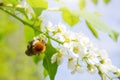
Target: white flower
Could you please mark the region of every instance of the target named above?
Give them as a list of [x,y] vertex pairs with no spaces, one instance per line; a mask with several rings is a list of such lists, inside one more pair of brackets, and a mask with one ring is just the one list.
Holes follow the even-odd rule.
[[56,25],[58,31],[62,33],[65,33],[66,31],[66,26],[62,25],[64,24],[58,23],[60,24]]
[[56,47],[58,48],[58,52],[54,54],[51,58],[51,63],[58,62],[56,63],[61,64],[63,61],[63,57],[69,58],[68,59],[68,69],[71,69],[72,70],[71,73],[79,72],[79,73],[83,72],[83,67],[79,64],[77,60],[79,59],[82,62],[87,64],[88,72],[93,73],[98,69],[99,71],[104,73],[105,71],[105,73],[112,72],[117,75],[120,76],[120,70],[118,70],[118,68],[112,65],[111,61],[108,56],[106,51],[98,49],[97,46],[96,46],[91,42],[90,41],[88,37],[87,37],[82,33],[75,33],[71,31],[67,30],[66,31],[66,27],[64,25],[60,24],[53,26],[50,22],[49,25],[47,27],[48,34],[54,38],[60,41],[64,42],[64,44],[60,45],[59,44],[57,45],[61,47]]
[[114,74],[116,74],[119,78],[120,76],[120,69],[116,68],[114,72]]
[[47,25],[47,30],[53,34],[54,35],[58,33],[62,33],[61,34],[66,32],[66,27],[60,23],[58,25],[52,26],[52,25],[49,21],[48,27]]
[[94,65],[96,64],[97,66],[99,63],[99,59],[96,57],[90,56],[92,57],[88,58],[88,63]]
[[108,68],[109,68],[108,64],[100,64],[99,67],[100,71],[105,72],[103,73],[107,73],[108,72]]
[[89,44],[89,38],[84,36],[79,40],[81,41],[79,41],[81,45],[85,47],[86,46]]
[[72,45],[72,43],[65,43],[62,45],[68,49],[70,49]]
[[68,61],[68,69],[73,69],[77,61],[77,59],[75,58],[69,58]]
[[[120,69],[119,69],[115,66],[111,64],[112,65],[109,65],[108,71],[111,72],[115,73],[113,72],[119,72],[120,73]],[[120,75],[120,74],[119,74],[119,75]]]
[[34,37],[34,41],[33,46],[36,42],[40,42],[38,41],[46,43],[48,42],[48,38],[45,36],[41,34],[38,36]]
[[99,63],[99,59],[94,52],[89,51],[87,54],[85,54],[83,58],[87,58],[86,61],[90,64],[94,65],[98,65]]
[[63,54],[59,52],[58,52],[54,54],[51,59],[51,63],[53,63],[57,61],[57,64],[60,65],[63,61]]
[[113,66],[111,62],[106,62],[104,63],[99,65],[99,67],[101,71],[106,73],[109,72],[113,72],[117,70],[118,69],[114,66]]
[[96,69],[94,65],[90,64],[87,65],[88,71],[88,72],[92,74],[96,72]]
[[73,42],[70,48],[70,52],[69,52],[71,56],[71,57],[75,57],[76,58],[80,57],[81,52],[82,54],[83,49],[79,43],[75,42],[74,44]]
[[83,71],[84,71],[82,66],[78,64],[76,64],[73,69],[71,73],[73,74],[77,72],[79,73],[83,73]]
[[70,31],[66,31],[64,36],[66,40],[65,42],[77,41],[77,37],[79,36],[74,35],[76,34]]
[[50,32],[52,32],[54,28],[55,27],[51,27],[53,26],[51,22],[49,21],[47,26],[47,30]]
[[54,38],[62,42],[66,41],[65,40],[65,38],[60,34],[62,33],[55,33],[57,34],[53,36]]
[[98,53],[100,58],[103,59],[108,59],[108,55],[106,51],[104,50],[99,50]]

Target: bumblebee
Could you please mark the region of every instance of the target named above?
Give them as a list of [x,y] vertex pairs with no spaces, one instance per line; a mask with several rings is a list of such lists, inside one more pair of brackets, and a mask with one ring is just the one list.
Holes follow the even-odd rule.
[[46,44],[44,40],[41,40],[38,39],[30,41],[27,47],[27,50],[25,51],[26,55],[30,56],[35,55],[39,55],[45,51],[46,49]]

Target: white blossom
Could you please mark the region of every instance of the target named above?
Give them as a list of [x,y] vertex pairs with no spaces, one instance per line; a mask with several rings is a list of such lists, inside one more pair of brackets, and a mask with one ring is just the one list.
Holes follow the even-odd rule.
[[83,73],[83,71],[84,71],[82,66],[78,64],[76,64],[71,72],[73,74],[77,72],[79,73]]
[[96,67],[95,66],[91,64],[87,64],[88,72],[92,74],[94,74],[96,71]]
[[[48,32],[48,33],[52,33],[50,35],[54,38],[62,42],[65,42],[61,45],[57,45],[59,46],[61,46],[57,48],[58,52],[53,55],[51,59],[51,63],[53,63],[57,61],[58,64],[61,64],[63,61],[63,57],[68,58],[68,69],[70,69],[72,74],[73,73],[77,72],[79,73],[83,72],[83,67],[79,64],[85,64],[83,63],[87,64],[88,72],[93,73],[98,69],[99,72],[104,72],[106,73],[111,72],[118,75],[119,77],[120,75],[120,70],[116,67],[112,65],[111,61],[108,56],[107,52],[104,50],[98,49],[98,47],[92,43],[88,37],[87,37],[82,33],[76,33],[69,30],[66,30],[66,27],[64,25],[60,24],[54,26],[50,23],[48,27],[47,26]],[[81,62],[78,61],[81,60]],[[89,63],[89,67],[88,65]]]
[[77,59],[75,58],[69,58],[68,61],[68,69],[73,69],[76,63]]
[[71,47],[72,46],[70,49],[71,53],[70,51],[72,57],[76,57],[76,58],[80,57],[80,54],[84,52],[82,52],[83,50],[81,49],[83,49],[79,43],[72,43]]
[[54,54],[51,59],[51,63],[53,63],[57,61],[58,65],[60,65],[63,61],[63,54],[59,52],[58,52]]

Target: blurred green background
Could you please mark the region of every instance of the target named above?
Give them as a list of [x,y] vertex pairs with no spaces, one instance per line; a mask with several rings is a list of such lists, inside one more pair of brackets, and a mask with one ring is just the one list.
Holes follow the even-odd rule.
[[41,71],[37,69],[40,68],[33,62],[32,57],[29,57],[25,55],[26,45],[27,47],[27,41],[25,41],[24,36],[24,32],[23,28],[24,29],[22,24],[18,21],[12,17],[5,13],[0,10],[0,80],[40,80],[40,78],[39,71]]

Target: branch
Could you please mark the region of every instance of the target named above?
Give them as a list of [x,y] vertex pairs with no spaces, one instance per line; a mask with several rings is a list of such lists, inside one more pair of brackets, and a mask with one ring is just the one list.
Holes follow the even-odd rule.
[[41,33],[47,37],[59,43],[59,44],[63,44],[64,43],[54,38],[43,32],[34,27],[32,27],[34,26],[29,23],[23,20],[17,16],[6,10],[0,7],[0,11],[1,10],[7,13],[20,21],[24,24],[29,26],[30,27],[34,30],[40,33]]

